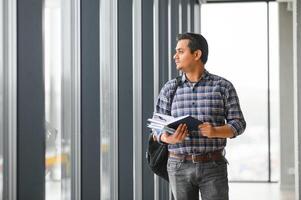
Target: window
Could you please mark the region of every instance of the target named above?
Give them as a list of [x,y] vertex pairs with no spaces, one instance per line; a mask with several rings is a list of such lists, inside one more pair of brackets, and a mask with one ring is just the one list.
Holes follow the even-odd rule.
[[100,199],[105,200],[114,199],[118,199],[118,131],[118,70],[117,32],[117,0],[111,1],[100,1],[100,145],[101,143],[100,152],[100,172],[101,176],[100,178],[101,186]]
[[71,92],[70,88],[71,80],[71,68],[70,57],[71,53],[70,44],[70,19],[70,1],[50,0],[45,0],[44,7],[44,65],[45,87],[45,107],[46,145],[45,165],[46,175],[45,179],[46,183],[46,200],[59,199],[71,199],[71,113]]
[[[229,172],[229,180],[236,181],[265,181],[278,180],[279,162],[278,150],[279,143],[278,139],[279,135],[277,127],[277,122],[279,114],[277,105],[277,85],[278,64],[275,55],[277,55],[277,29],[276,25],[277,7],[275,3],[269,3],[261,2],[259,3],[234,3],[206,4],[202,6],[201,28],[203,36],[208,39],[209,49],[209,55],[208,62],[206,66],[209,72],[222,76],[231,81],[234,85],[239,95],[241,107],[247,122],[247,128],[244,134],[232,140],[228,140],[226,155],[230,163]],[[269,16],[270,22],[268,24],[268,8],[270,12]],[[268,97],[268,90],[272,91]]]

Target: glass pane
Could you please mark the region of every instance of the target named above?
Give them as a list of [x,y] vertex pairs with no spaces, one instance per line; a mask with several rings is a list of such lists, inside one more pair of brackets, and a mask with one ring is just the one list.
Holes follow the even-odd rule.
[[117,33],[115,29],[117,26],[115,19],[117,15],[117,0],[113,0],[111,1],[100,1],[100,141],[101,145],[100,152],[100,180],[101,186],[100,199],[103,200],[117,199],[118,184],[118,165],[117,161],[118,150],[117,146],[118,146],[117,138],[118,134],[118,111],[117,107],[118,103],[117,98],[118,100],[117,82],[118,78],[117,73],[117,50],[116,46],[117,42]]
[[210,50],[207,67],[209,72],[223,76],[233,83],[239,96],[242,110],[244,114],[247,124],[247,128],[244,134],[234,139],[229,139],[227,146],[227,157],[229,161],[229,180],[237,180],[268,181],[268,175],[268,95],[267,52],[267,3],[230,3],[228,4],[206,4],[202,6],[202,23],[202,33],[208,40]]
[[45,87],[45,92],[46,146],[45,165],[46,175],[45,179],[46,183],[46,200],[59,199],[70,199],[71,193],[70,181],[71,170],[70,151],[71,147],[70,144],[71,128],[70,117],[71,113],[70,76],[70,29],[70,1],[52,0],[45,0],[44,7],[44,65]]
[[269,5],[269,12],[270,20],[269,18],[270,35],[269,33],[270,39],[270,97],[270,103],[271,111],[270,109],[271,135],[271,181],[279,181],[280,179],[280,131],[279,129],[280,119],[279,86],[279,46],[278,42],[279,38],[278,15],[278,4],[275,2],[270,2]]

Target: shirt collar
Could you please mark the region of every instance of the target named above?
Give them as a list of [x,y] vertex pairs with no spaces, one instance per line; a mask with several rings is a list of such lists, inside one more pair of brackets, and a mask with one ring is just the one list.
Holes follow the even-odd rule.
[[[204,73],[203,71],[201,78],[196,82],[198,82],[204,79],[204,80],[208,80],[210,75],[210,73],[205,69],[204,68]],[[182,77],[182,81],[184,84],[185,81],[189,81],[187,78],[185,73],[183,73]]]

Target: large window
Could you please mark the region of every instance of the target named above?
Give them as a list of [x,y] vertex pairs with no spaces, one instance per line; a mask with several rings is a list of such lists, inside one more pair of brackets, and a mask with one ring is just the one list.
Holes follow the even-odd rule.
[[62,1],[58,0],[45,0],[44,17],[44,65],[45,87],[45,104],[46,114],[45,118],[46,122],[46,153],[45,157],[46,183],[46,199],[71,199],[69,198],[62,198],[70,195],[70,133],[66,132],[63,127],[63,116],[62,103],[63,99],[62,92],[63,84],[62,80],[64,67],[63,62],[63,51],[62,24],[64,15],[62,11]]
[[233,83],[237,91],[240,98],[241,107],[247,122],[247,128],[244,134],[232,140],[229,138],[226,150],[226,156],[230,162],[229,173],[229,179],[233,181],[271,181],[279,179],[279,137],[277,124],[279,116],[278,108],[277,91],[278,86],[277,79],[278,72],[277,53],[277,29],[276,25],[277,7],[276,3],[234,3],[222,3],[218,4],[206,4],[202,6],[201,19],[201,30],[203,35],[207,38],[209,45],[209,54],[208,63],[206,68],[212,73],[223,76]]
[[80,128],[81,124],[80,105],[80,98],[81,94],[80,85],[80,0],[45,0],[44,7],[44,66],[45,88],[45,106],[46,146],[45,165],[46,175],[45,179],[46,183],[46,200],[59,199],[66,200],[70,199],[75,200],[80,199],[81,177],[81,135]]
[[76,18],[72,9],[75,8],[72,3],[77,2],[68,0],[64,1],[58,0],[45,0],[44,6],[44,65],[45,87],[45,106],[46,146],[45,165],[46,175],[45,179],[46,183],[46,199],[52,200],[53,199],[78,199],[78,191],[80,176],[78,173],[80,169],[78,154],[80,156],[80,147],[79,142],[76,138],[80,138],[79,127],[80,123],[79,119],[80,117],[78,105],[80,105],[79,99],[80,91],[78,86],[79,82],[78,64],[77,60],[80,55],[74,56],[77,52],[78,48],[75,43],[78,31],[75,27],[76,22]]
[[100,141],[101,145],[100,152],[101,194],[100,199],[105,200],[118,199],[118,176],[118,102],[118,70],[117,66],[118,62],[117,47],[117,0],[113,0],[111,1],[100,1],[100,136],[101,134]]

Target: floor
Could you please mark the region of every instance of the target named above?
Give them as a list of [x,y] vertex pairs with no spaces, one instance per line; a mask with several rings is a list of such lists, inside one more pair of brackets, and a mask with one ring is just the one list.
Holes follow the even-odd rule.
[[[230,192],[229,195],[229,199],[232,200],[294,200],[294,192],[292,191],[280,191],[278,183],[229,183]],[[70,197],[65,197],[65,199],[61,193],[61,185],[57,183],[47,183],[46,186],[47,196],[46,200],[51,200],[70,199]]]
[[294,191],[280,191],[279,184],[277,183],[229,183],[229,199],[232,200],[294,200]]

